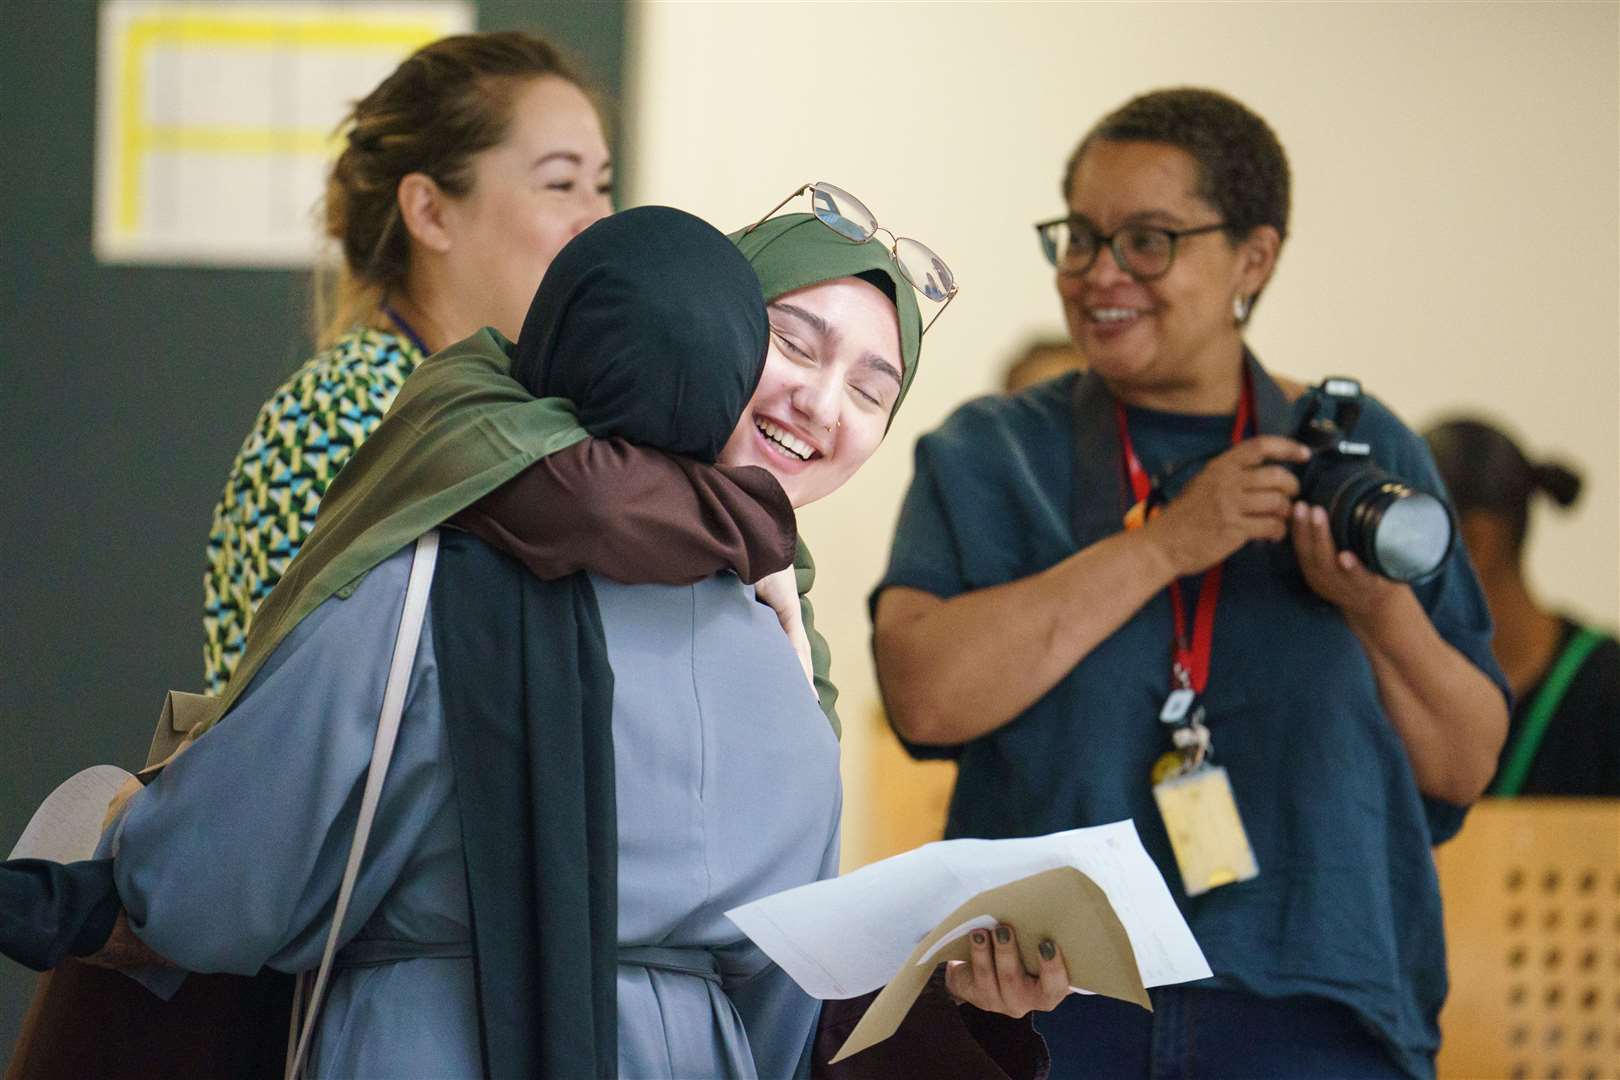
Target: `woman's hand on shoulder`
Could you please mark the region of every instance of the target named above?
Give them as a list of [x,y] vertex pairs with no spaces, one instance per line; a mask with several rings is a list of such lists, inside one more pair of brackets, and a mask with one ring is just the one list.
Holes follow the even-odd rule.
[[1211,460],[1174,500],[1150,520],[1146,532],[1161,547],[1179,577],[1198,573],[1222,561],[1251,540],[1280,541],[1287,536],[1292,504],[1299,491],[1298,479],[1288,466],[1307,461],[1310,453],[1302,444],[1281,436],[1264,435],[1247,439]]
[[946,988],[958,1002],[972,1005],[982,1010],[1019,1018],[1032,1011],[1051,1011],[1062,1001],[1069,991],[1069,979],[1063,958],[1054,941],[1041,942],[1039,974],[1033,976],[1027,973],[1021,961],[1015,929],[1002,924],[993,930],[975,929],[970,936],[970,960],[948,962],[945,975]]
[[755,586],[756,599],[772,608],[795,650],[807,679],[814,691],[814,673],[810,645],[803,621],[803,611],[794,566],[788,566],[759,580]]

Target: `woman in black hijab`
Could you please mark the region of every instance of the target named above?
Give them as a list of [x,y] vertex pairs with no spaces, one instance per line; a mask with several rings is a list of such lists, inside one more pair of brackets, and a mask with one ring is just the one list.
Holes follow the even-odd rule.
[[[610,660],[613,625],[597,604],[600,589],[637,591],[580,571],[542,582],[518,561],[467,532],[445,529],[396,752],[351,905],[343,947],[315,1043],[315,1075],[604,1075],[617,1069],[620,893],[614,726],[625,685]],[[408,549],[374,567],[345,598],[327,599],[283,639],[223,720],[132,801],[119,830],[115,877],[133,931],[160,955],[191,971],[309,970],[317,965],[366,768],[410,554]],[[514,370],[538,394],[569,396],[587,430],[710,461],[734,426],[763,366],[766,328],[759,286],[748,264],[720,233],[687,214],[651,207],[608,218],[577,238],[551,265],[518,351]],[[779,490],[762,489],[751,539],[774,571],[790,564],[795,540],[791,510]],[[770,612],[753,603],[738,577],[711,578],[765,616],[818,737],[832,738]],[[390,950],[386,964],[365,961],[381,942]],[[220,849],[224,836],[254,859]]]
[[[744,508],[718,527],[707,512],[688,533],[747,536],[702,574],[617,567],[632,579],[682,583],[619,586],[587,549],[575,554],[582,571],[544,582],[502,548],[496,517],[485,522],[493,543],[446,529],[397,748],[357,885],[315,1051],[316,1074],[573,1075],[656,1072],[779,1075],[806,1069],[818,1008],[721,919],[730,905],[834,872],[838,794],[836,742],[770,612],[754,602],[742,580],[789,564],[795,543],[790,508],[772,483],[745,497],[759,470],[715,468],[735,482],[730,505]],[[364,772],[410,553],[404,549],[319,606],[282,639],[224,720],[134,800],[119,827],[114,875],[133,929],[146,944],[189,971],[308,970],[316,965]],[[514,372],[535,392],[574,399],[587,431],[711,461],[739,419],[763,364],[765,327],[758,280],[720,234],[675,210],[633,210],[589,229],[552,264],[517,352]]]

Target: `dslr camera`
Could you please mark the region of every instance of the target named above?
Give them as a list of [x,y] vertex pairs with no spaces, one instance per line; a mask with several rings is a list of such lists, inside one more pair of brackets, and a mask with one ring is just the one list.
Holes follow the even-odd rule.
[[1437,571],[1451,551],[1456,532],[1449,509],[1442,497],[1417,489],[1377,465],[1367,444],[1351,439],[1362,410],[1361,384],[1353,378],[1329,377],[1302,398],[1303,414],[1293,437],[1311,450],[1311,459],[1293,468],[1300,481],[1300,499],[1325,510],[1337,549],[1351,551],[1368,569],[1403,584],[1421,582]]

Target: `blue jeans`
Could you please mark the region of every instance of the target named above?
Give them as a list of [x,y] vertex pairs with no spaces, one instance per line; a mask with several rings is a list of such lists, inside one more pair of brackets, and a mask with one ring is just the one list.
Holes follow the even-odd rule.
[[1245,1080],[1311,1077],[1339,1080],[1399,1080],[1406,1075],[1376,1037],[1347,1006],[1316,997],[1264,998],[1238,991],[1173,987],[1150,991],[1155,1011],[1150,1013],[1134,1005],[1101,996],[1071,995],[1055,1012],[1037,1015],[1036,1025],[1051,1047],[1052,1080]]

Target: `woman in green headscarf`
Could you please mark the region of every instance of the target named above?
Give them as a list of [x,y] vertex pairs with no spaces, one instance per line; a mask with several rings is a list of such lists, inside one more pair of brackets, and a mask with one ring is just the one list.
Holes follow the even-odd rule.
[[[589,436],[570,401],[536,395],[513,369],[517,348],[490,327],[438,354],[407,381],[387,418],[328,489],[316,529],[257,615],[236,674],[221,696],[216,716],[225,715],[274,649],[319,604],[353,584],[372,567],[425,532],[490,497],[504,508],[549,504],[544,497],[591,472]],[[778,479],[797,509],[834,490],[852,475],[876,448],[916,375],[922,329],[916,298],[888,250],[874,240],[855,244],[810,214],[787,214],[732,235],[775,313],[765,374],[737,435],[722,453],[722,463],[762,465]],[[843,315],[862,280],[885,294],[898,325],[898,355],[886,370],[868,363],[866,354],[823,364],[830,342],[806,340],[817,319]],[[808,550],[801,543],[794,561],[821,705],[837,729],[829,652],[814,628],[808,593],[816,574]],[[512,526],[534,537],[559,526],[555,515],[535,514]],[[625,449],[621,477],[639,473],[647,456]],[[819,298],[808,320],[803,303],[781,302],[789,292]],[[797,443],[790,449],[782,435],[794,432]]]
[[[193,970],[306,966],[329,896],[336,844],[285,845],[276,836],[342,836],[358,786],[370,699],[381,695],[374,641],[397,617],[405,543],[448,519],[484,539],[446,531],[411,702],[345,935],[348,964],[334,986],[316,1055],[318,1073],[433,1071],[450,1075],[789,1075],[807,1071],[817,1008],[722,918],[729,906],[836,872],[839,798],[836,743],[797,676],[771,617],[730,574],[673,585],[622,586],[598,573],[542,583],[535,565],[591,565],[555,544],[559,483],[590,499],[552,460],[621,435],[703,460],[716,455],[735,487],[722,507],[754,506],[754,544],[710,543],[733,569],[787,565],[791,536],[767,490],[747,489],[761,464],[797,505],[835,490],[875,449],[915,371],[920,322],[912,293],[881,245],[850,243],[807,215],[771,220],[737,242],[770,305],[755,328],[733,299],[737,277],[688,222],[652,223],[675,247],[647,244],[646,211],[625,214],[581,235],[549,273],[515,351],[487,331],[423,365],[383,426],[335,483],[313,537],[265,608],[231,688],[220,733],[203,738],[130,808],[115,874],[137,935]],[[689,357],[680,372],[648,369],[630,343],[623,363],[567,361],[582,341],[612,353],[631,330]],[[217,837],[214,829],[257,853],[289,849],[298,866],[230,868],[211,845],[185,852],[175,836]],[[703,298],[703,318],[651,304],[655,290]],[[689,359],[704,353],[741,374],[719,380]],[[700,256],[708,262],[677,288],[667,272]],[[692,534],[722,534],[702,513]],[[628,329],[607,316],[640,310]]]

